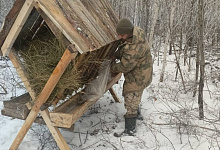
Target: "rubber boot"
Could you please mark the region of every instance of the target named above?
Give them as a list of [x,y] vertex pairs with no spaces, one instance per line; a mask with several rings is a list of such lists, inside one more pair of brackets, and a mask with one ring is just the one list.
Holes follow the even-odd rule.
[[116,137],[120,137],[125,135],[134,136],[134,134],[136,131],[136,122],[137,116],[133,117],[135,116],[130,117],[132,116],[126,117],[125,115],[125,130],[123,132],[117,133],[118,132],[114,133],[115,138]]
[[136,131],[136,123],[137,117],[131,117],[133,118],[127,117],[125,117],[125,129],[124,133],[128,134],[130,136],[134,136],[134,134]]

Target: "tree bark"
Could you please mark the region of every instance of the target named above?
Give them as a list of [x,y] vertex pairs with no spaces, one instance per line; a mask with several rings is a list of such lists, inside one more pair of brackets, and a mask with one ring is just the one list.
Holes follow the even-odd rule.
[[204,66],[205,68],[204,53],[203,38],[204,34],[203,36],[204,28],[204,4],[203,0],[199,0],[198,13],[199,17],[198,15],[198,20],[199,26],[198,24],[199,30],[198,29],[199,33],[199,38],[198,42],[200,54],[200,73],[199,90],[198,100],[199,110],[199,118],[200,120],[204,118],[203,101],[203,95],[204,79]]

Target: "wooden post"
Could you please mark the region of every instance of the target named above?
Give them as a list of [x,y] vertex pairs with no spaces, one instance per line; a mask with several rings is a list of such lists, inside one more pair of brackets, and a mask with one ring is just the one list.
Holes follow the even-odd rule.
[[48,98],[58,82],[63,73],[70,62],[75,56],[76,58],[77,53],[71,53],[67,48],[61,59],[51,75],[45,86],[42,91],[39,95],[27,118],[26,118],[25,122],[19,132],[12,144],[10,148],[10,150],[16,150],[22,141],[28,131],[36,118],[38,114],[43,103],[45,103]]
[[115,101],[116,102],[121,103],[120,99],[118,97],[112,87],[109,89],[109,91],[114,99]]

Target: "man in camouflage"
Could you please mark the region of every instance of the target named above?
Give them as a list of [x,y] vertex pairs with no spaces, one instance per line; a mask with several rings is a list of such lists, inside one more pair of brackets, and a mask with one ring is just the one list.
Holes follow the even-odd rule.
[[118,50],[115,54],[115,58],[119,59],[120,61],[119,63],[113,62],[111,69],[112,73],[120,73],[120,72],[124,74],[125,79],[123,87],[123,94],[125,102],[125,107],[127,111],[125,115],[125,129],[124,133],[131,135],[134,133],[136,126],[136,121],[138,113],[139,104],[140,104],[143,91],[150,84],[152,80],[152,75],[153,69],[152,62],[152,58],[150,50],[145,38],[145,34],[144,30],[139,27],[135,26],[127,19],[124,18],[119,21],[116,28],[116,32],[118,33],[118,37],[122,40],[122,44],[119,46]]

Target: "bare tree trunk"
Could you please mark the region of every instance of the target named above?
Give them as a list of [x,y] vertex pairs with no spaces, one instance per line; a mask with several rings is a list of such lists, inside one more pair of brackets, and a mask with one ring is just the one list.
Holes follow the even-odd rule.
[[[192,39],[194,44],[194,40],[197,41],[197,45],[196,56],[196,67],[195,82],[193,94],[193,97],[195,97],[197,92],[198,78],[199,74],[199,70],[200,56],[199,40],[199,39],[198,35],[196,40],[195,38]],[[190,46],[190,51],[189,66],[189,70],[191,70],[191,57],[193,48],[191,47]],[[195,27],[195,30],[198,30],[198,28],[196,29]],[[199,16],[198,17],[199,19]]]
[[175,0],[172,7],[171,6],[170,21],[169,19],[170,26],[168,26],[168,30],[166,36],[164,48],[164,53],[163,62],[162,71],[160,77],[160,82],[163,82],[165,70],[166,65],[167,61],[167,59],[166,61],[167,53],[169,42],[171,36],[170,36],[172,32],[171,32],[173,25],[174,14],[176,6],[177,0]]
[[181,25],[180,32],[180,45],[179,56],[182,52],[183,48],[183,28],[182,30],[183,27]]
[[179,59],[177,55],[177,52],[176,52],[174,43],[172,43],[173,45],[174,52],[176,60],[177,68],[176,75],[177,77],[178,70],[180,72],[181,80],[182,80],[183,88],[186,94],[186,92],[185,83],[182,72],[180,66]]
[[154,31],[156,23],[158,18],[159,10],[159,0],[155,0],[153,8],[155,11],[152,13],[154,14],[153,19],[151,26],[149,40],[148,39],[149,43],[149,47],[151,48],[152,47],[153,39]]
[[159,66],[160,60],[160,50],[162,39],[163,38],[160,38],[159,43],[159,45],[157,51],[158,60],[156,61],[158,61],[157,65]]
[[184,66],[186,66],[187,55],[189,48],[190,47],[186,44],[184,47]]
[[[189,49],[189,54],[188,59],[189,59],[188,68],[188,72],[192,71],[191,70],[191,60],[192,52],[193,48],[191,47],[186,46],[187,48],[188,49]],[[184,64],[185,66],[185,61]],[[188,51],[188,50],[187,50],[187,51]]]
[[220,29],[219,28],[215,30],[217,30],[217,38],[216,36],[217,46],[216,44],[217,48],[219,47],[220,39]]
[[147,33],[147,29],[149,28],[147,28],[149,23],[149,18],[148,20],[149,16],[150,12],[149,14],[150,10],[150,7],[149,2],[150,4],[149,0],[145,0],[145,7],[146,5],[145,9],[146,7],[145,11],[146,19],[145,25],[146,24],[145,32]]
[[169,40],[170,35],[169,37],[169,32],[167,32],[165,42],[164,49],[164,53],[163,62],[162,71],[160,77],[160,82],[163,82],[165,70],[166,65],[167,61],[166,58],[168,46],[169,42],[168,44]]
[[[186,49],[184,51],[184,66],[186,65],[187,55],[189,49],[190,52],[191,53],[194,45],[194,39],[193,35],[194,27],[194,23],[192,17],[193,19],[193,13],[194,5],[196,1],[197,0],[193,0],[191,1],[190,10],[189,23],[188,28],[189,26],[189,31],[186,36],[187,41],[186,43],[186,47],[185,45]],[[188,71],[190,72],[191,68],[191,59],[190,61],[191,57],[191,55],[190,53],[189,58],[189,67]]]
[[204,25],[204,4],[203,0],[199,0],[198,13],[199,17],[198,15],[198,20],[199,26],[198,24],[199,30],[198,29],[199,33],[199,38],[198,42],[200,53],[200,73],[199,90],[198,100],[199,110],[199,118],[200,120],[204,118],[203,101],[203,95],[204,79],[204,68],[205,64],[204,57],[204,50],[203,41]]
[[[193,98],[194,97],[196,96],[197,88],[199,73],[200,59],[200,53],[199,42],[197,43],[196,58],[196,67],[195,82],[193,94]],[[190,52],[191,54],[192,52],[192,48]],[[189,61],[191,60],[190,58]],[[190,61],[189,64],[190,66]]]

